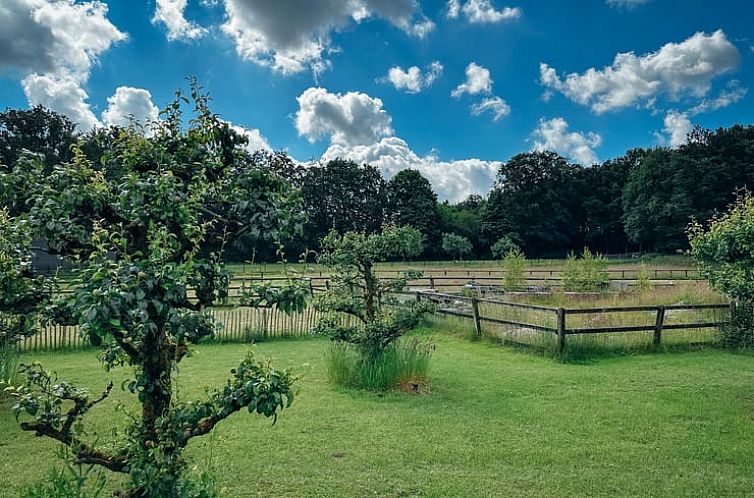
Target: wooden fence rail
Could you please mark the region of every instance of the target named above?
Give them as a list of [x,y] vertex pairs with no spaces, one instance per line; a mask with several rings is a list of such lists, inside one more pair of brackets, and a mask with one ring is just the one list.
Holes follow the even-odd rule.
[[[455,295],[428,291],[420,291],[415,293],[417,299],[428,299],[437,304],[436,313],[471,319],[475,326],[475,333],[480,337],[482,333],[480,323],[489,322],[556,334],[559,351],[564,351],[566,344],[566,337],[570,335],[633,332],[653,332],[653,342],[656,346],[662,342],[662,331],[688,329],[718,328],[729,323],[728,320],[689,321],[678,323],[666,323],[667,312],[700,311],[719,311],[725,314],[730,313],[733,304],[664,305],[591,308],[561,308],[531,305],[499,300]],[[606,327],[581,327],[573,325],[569,327],[568,316],[599,315],[607,313],[646,313],[651,312],[655,314],[654,322],[646,325],[625,325]],[[530,316],[528,320],[491,317],[480,312],[479,303],[486,303],[502,309],[520,309],[549,314],[549,325],[538,323]]]
[[[308,336],[323,313],[309,306],[301,313],[288,315],[273,308],[255,308],[235,306],[214,307],[210,310],[218,326],[214,340],[220,342],[253,342],[270,338]],[[90,346],[89,340],[80,333],[78,326],[64,326],[51,324],[40,328],[38,333],[19,342],[18,346],[21,351],[28,352],[48,351],[85,348]],[[351,318],[344,315],[343,320],[347,321]]]

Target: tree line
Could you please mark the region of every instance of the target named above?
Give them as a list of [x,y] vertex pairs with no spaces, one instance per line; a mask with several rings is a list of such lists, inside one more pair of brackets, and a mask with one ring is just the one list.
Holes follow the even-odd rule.
[[[322,238],[332,230],[377,233],[384,225],[412,226],[425,236],[423,259],[457,257],[485,258],[502,254],[501,247],[520,247],[528,257],[560,257],[586,247],[598,253],[656,252],[667,253],[688,249],[687,226],[694,220],[706,221],[729,205],[739,191],[754,186],[754,126],[736,125],[715,130],[694,129],[685,144],[675,149],[663,147],[631,149],[619,157],[586,168],[550,151],[532,151],[515,155],[500,166],[494,186],[487,196],[473,195],[459,203],[440,202],[429,181],[416,170],[407,169],[386,180],[376,166],[339,159],[307,165],[300,164],[282,152],[262,151],[247,154],[242,160],[251,168],[265,168],[277,173],[297,189],[302,212],[307,216],[302,229],[284,240],[288,260],[308,251],[319,251]],[[107,175],[119,175],[118,164],[107,154],[118,135],[118,128],[96,129],[81,135],[66,117],[39,106],[28,110],[8,109],[0,114],[0,166],[11,169],[24,149],[41,154],[48,173],[54,164],[71,161],[73,143]],[[280,257],[280,245],[262,241],[251,231],[226,248],[227,258],[238,261],[274,261]],[[244,136],[230,134],[228,140],[244,143]]]

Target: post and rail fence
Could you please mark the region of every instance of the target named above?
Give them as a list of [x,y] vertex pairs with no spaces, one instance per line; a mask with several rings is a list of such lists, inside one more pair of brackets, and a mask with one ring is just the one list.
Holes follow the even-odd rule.
[[[679,321],[668,322],[667,317],[669,312],[678,315],[683,312],[716,311],[730,316],[733,304],[684,304],[589,308],[569,308],[535,305],[478,297],[471,297],[427,291],[415,291],[416,299],[427,299],[437,304],[436,313],[455,317],[472,319],[478,339],[482,336],[482,322],[515,327],[535,331],[555,334],[559,352],[565,351],[567,337],[572,335],[635,332],[652,332],[654,345],[661,345],[663,331],[690,329],[718,328],[729,323],[729,320]],[[569,325],[568,317],[610,314],[615,313],[651,313],[655,317],[652,323],[633,325],[609,326],[579,326],[575,324]],[[491,306],[502,312],[494,316],[480,312],[480,304]],[[521,313],[506,317],[505,310],[523,310],[528,312],[524,318],[519,318]],[[535,318],[538,313],[540,318]]]

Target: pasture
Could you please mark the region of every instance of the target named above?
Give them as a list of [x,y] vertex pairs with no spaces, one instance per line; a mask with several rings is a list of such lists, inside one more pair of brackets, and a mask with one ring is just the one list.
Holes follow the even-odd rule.
[[[327,382],[322,358],[329,341],[322,339],[276,340],[254,346],[256,354],[303,374],[293,406],[283,411],[276,425],[258,417],[238,413],[219,426],[214,435],[193,441],[187,456],[216,473],[224,497],[352,497],[356,496],[411,497],[595,496],[732,497],[752,496],[754,485],[754,427],[752,423],[754,367],[751,357],[706,348],[682,354],[658,354],[597,357],[586,363],[568,364],[486,342],[466,341],[467,328],[443,319],[414,333],[436,343],[430,378],[431,394],[413,395],[397,392],[380,394],[335,388]],[[0,497],[15,497],[57,463],[50,457],[55,444],[19,431],[6,402],[0,411],[0,443],[4,457],[0,461]],[[218,386],[249,346],[228,344],[199,346],[196,355],[182,365],[177,378],[181,400],[201,397],[205,386]],[[24,361],[41,360],[61,376],[98,392],[110,378],[118,387],[123,371],[104,372],[91,351],[28,355]],[[112,400],[94,409],[90,420],[101,441],[112,437],[111,428],[122,425],[125,413],[113,409],[118,401],[135,410],[133,398],[116,387]]]

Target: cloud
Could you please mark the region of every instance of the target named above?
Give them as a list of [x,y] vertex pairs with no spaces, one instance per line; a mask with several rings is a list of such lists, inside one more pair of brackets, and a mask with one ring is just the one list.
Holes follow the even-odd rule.
[[726,89],[722,90],[716,98],[709,100],[705,99],[688,111],[690,115],[696,115],[701,113],[714,111],[731,105],[739,101],[745,97],[749,89],[740,86],[739,80],[732,80],[727,85]]
[[581,74],[573,73],[561,78],[555,69],[544,63],[540,63],[540,81],[546,88],[558,91],[575,102],[589,107],[598,114],[644,103],[649,103],[662,94],[674,101],[685,95],[700,98],[707,94],[714,78],[732,70],[738,66],[740,59],[739,51],[730,43],[722,29],[709,35],[700,31],[681,43],[668,43],[655,52],[638,56],[631,52],[617,54],[612,65],[599,69],[591,68]]
[[420,156],[413,151],[404,140],[392,135],[372,144],[351,146],[340,144],[332,144],[323,155],[322,161],[338,158],[349,159],[359,163],[368,163],[379,168],[385,177],[390,178],[398,172],[409,168],[417,170],[430,181],[441,200],[447,200],[451,202],[460,202],[472,194],[487,195],[494,182],[495,176],[500,166],[499,162],[471,159],[448,161],[440,161],[435,155]]
[[382,137],[392,134],[391,118],[383,108],[383,104],[381,100],[360,92],[349,92],[345,94],[333,94],[322,88],[312,88],[304,91],[297,99],[299,107],[295,117],[295,125],[298,133],[312,142],[324,137],[329,137],[332,143],[352,145],[374,143]]
[[89,95],[81,88],[79,80],[69,77],[58,77],[51,75],[41,75],[34,73],[22,79],[22,86],[30,105],[41,105],[67,116],[73,122],[77,124],[80,130],[87,131],[101,124],[92,111],[87,101]]
[[429,87],[443,72],[443,65],[438,61],[434,61],[425,69],[424,74],[418,66],[413,66],[404,71],[400,66],[391,67],[386,78],[397,90],[404,90],[408,93],[417,93],[424,89]]
[[186,19],[184,13],[188,0],[157,0],[155,13],[152,19],[153,24],[163,23],[168,29],[167,38],[169,41],[180,40],[190,40],[199,38],[203,36],[207,33],[206,29]]
[[489,94],[492,90],[492,81],[489,70],[484,67],[472,62],[465,68],[466,81],[454,89],[450,96],[458,98],[464,94],[474,95],[481,94]]
[[628,9],[632,9],[645,4],[651,0],[606,0],[606,4],[612,7],[623,8]]
[[252,153],[263,149],[272,150],[268,142],[261,134],[260,129],[248,129],[244,127],[230,123],[228,123],[231,128],[248,139],[248,143],[246,147],[246,150]]
[[454,19],[458,18],[462,14],[471,24],[494,23],[516,20],[520,18],[522,14],[522,9],[518,7],[504,7],[497,11],[490,0],[467,0],[462,6],[459,0],[449,0],[446,7],[447,9],[446,14],[448,18]]
[[325,57],[332,49],[330,37],[331,32],[373,17],[382,18],[411,36],[424,39],[434,28],[434,23],[422,14],[417,0],[330,0],[318,3],[313,9],[310,0],[223,0],[227,18],[221,30],[233,39],[238,54],[243,58],[285,74],[297,73],[310,68],[317,74],[328,68],[329,62]]
[[88,95],[82,87],[88,79],[92,66],[98,62],[100,55],[116,43],[125,40],[127,36],[116,28],[107,17],[107,4],[98,1],[78,2],[71,0],[4,0],[0,12],[0,71],[14,71],[21,74],[21,84],[28,101],[32,105],[40,104],[66,115],[79,125],[80,129],[87,130],[99,124],[87,101]]
[[477,115],[487,112],[492,113],[494,121],[498,121],[510,113],[511,109],[507,102],[501,98],[496,96],[486,98],[479,103],[472,105],[472,114]]
[[105,125],[110,126],[128,126],[132,120],[140,124],[148,127],[151,122],[156,121],[159,117],[159,110],[156,105],[152,102],[152,97],[150,92],[144,89],[137,88],[126,86],[121,86],[116,89],[115,94],[107,99],[108,107],[102,114],[102,119]]
[[511,109],[507,102],[499,96],[492,95],[492,80],[488,69],[473,62],[467,66],[465,71],[466,77],[465,82],[459,85],[452,91],[451,96],[457,98],[465,94],[474,95],[484,94],[489,96],[471,106],[471,113],[476,116],[486,112],[491,113],[494,121],[498,121],[509,114]]
[[309,88],[298,98],[299,108],[295,118],[296,128],[301,135],[313,142],[320,139],[329,139],[330,145],[321,158],[326,161],[337,158],[349,159],[361,163],[377,165],[387,178],[402,170],[408,168],[417,169],[430,180],[441,198],[456,201],[462,200],[472,193],[486,194],[492,185],[499,163],[472,159],[453,161],[440,161],[435,155],[420,156],[413,151],[404,140],[393,135],[390,116],[383,108],[383,101],[363,93],[351,92],[344,94],[333,94],[322,88]]
[[687,114],[682,112],[671,111],[666,114],[664,121],[664,128],[663,126],[664,135],[656,134],[661,143],[670,145],[672,147],[677,147],[686,143],[688,134],[693,130],[693,126]]
[[565,119],[558,117],[548,120],[540,119],[538,126],[533,133],[535,150],[547,150],[554,151],[587,166],[599,162],[594,149],[602,144],[602,137],[598,134],[591,132],[586,133],[568,131],[569,126]]

